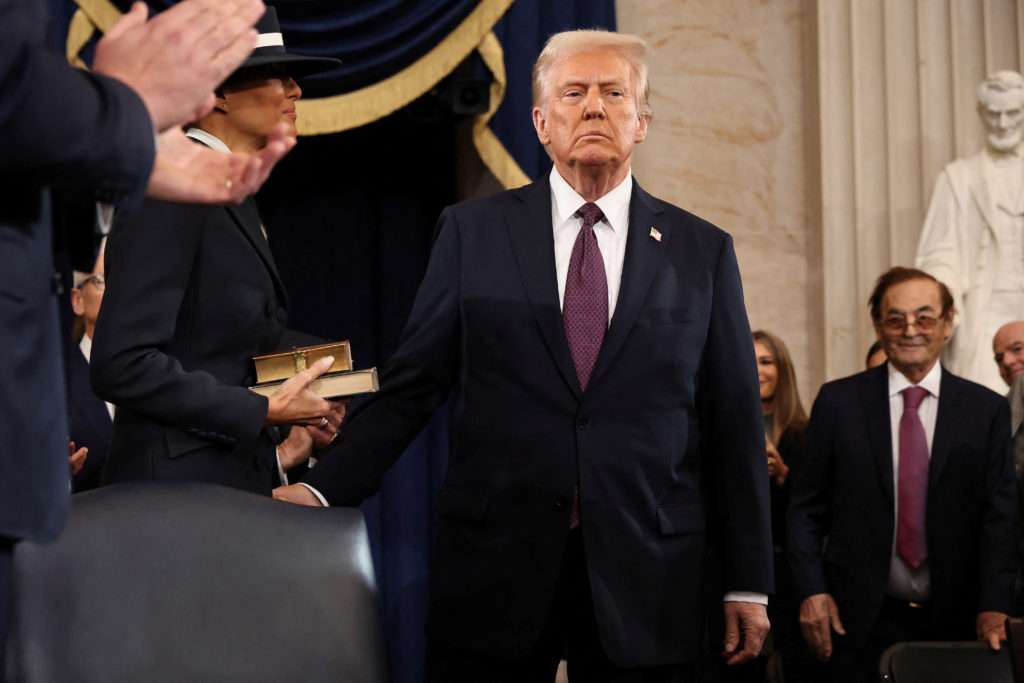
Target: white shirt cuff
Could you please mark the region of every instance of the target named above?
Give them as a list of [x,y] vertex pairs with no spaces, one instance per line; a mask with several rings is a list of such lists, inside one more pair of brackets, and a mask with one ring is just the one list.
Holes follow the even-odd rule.
[[768,597],[766,594],[753,592],[731,591],[726,593],[723,599],[724,602],[742,602],[753,603],[767,606],[768,602]]
[[281,462],[279,448],[275,448],[275,455],[276,463],[281,485],[284,486],[289,484],[288,478],[286,473],[283,467]]
[[323,507],[330,507],[327,501],[323,495],[316,489],[308,484],[302,482],[298,482],[299,485],[304,487],[310,491],[318,500]]

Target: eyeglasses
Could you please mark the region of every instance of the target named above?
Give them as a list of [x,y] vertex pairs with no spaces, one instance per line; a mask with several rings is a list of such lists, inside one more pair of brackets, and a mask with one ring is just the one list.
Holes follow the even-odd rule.
[[929,314],[919,314],[909,318],[906,316],[893,314],[886,317],[882,320],[882,325],[885,330],[894,333],[901,333],[912,323],[919,331],[926,332],[930,332],[938,325],[940,318]]
[[101,274],[93,274],[81,281],[78,287],[81,288],[88,284],[92,284],[99,290],[105,290],[105,277]]

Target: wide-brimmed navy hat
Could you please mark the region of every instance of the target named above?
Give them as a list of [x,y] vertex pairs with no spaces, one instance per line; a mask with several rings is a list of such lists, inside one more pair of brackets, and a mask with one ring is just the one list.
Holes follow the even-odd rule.
[[258,36],[256,47],[250,55],[239,67],[235,73],[259,67],[274,65],[285,65],[289,74],[295,77],[302,77],[329,70],[341,64],[340,60],[333,58],[304,56],[291,53],[286,50],[275,7],[267,6],[264,14],[256,25]]

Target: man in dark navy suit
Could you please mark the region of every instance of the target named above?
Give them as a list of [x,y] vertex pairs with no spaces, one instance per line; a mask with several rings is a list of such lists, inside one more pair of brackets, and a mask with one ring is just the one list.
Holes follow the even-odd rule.
[[452,406],[451,454],[438,509],[431,581],[429,672],[432,681],[551,681],[564,652],[572,681],[690,681],[703,634],[704,596],[714,584],[727,623],[722,655],[734,664],[757,655],[768,627],[765,605],[773,584],[767,477],[757,378],[737,265],[730,236],[704,220],[647,194],[630,176],[631,151],[646,137],[649,115],[645,42],[635,36],[583,30],[553,36],[535,66],[533,121],[539,138],[555,163],[549,176],[527,187],[448,208],[399,349],[382,374],[382,390],[360,406],[335,447],[300,484],[277,490],[277,497],[306,504],[354,505],[377,490],[384,472],[448,396]]
[[[174,201],[221,203],[239,201],[256,190],[274,165],[294,143],[283,126],[270,145],[257,155],[222,155],[198,148],[186,139],[178,126],[210,110],[214,89],[252,51],[257,37],[251,27],[264,11],[261,0],[186,0],[148,22],[146,7],[140,2],[97,45],[93,74],[73,69],[60,56],[44,49],[46,3],[35,0],[0,0],[0,181],[5,193],[0,209],[0,483],[0,673],[8,625],[11,561],[14,544],[20,539],[51,540],[61,531],[69,506],[67,419],[53,266],[49,187],[70,187],[112,204],[139,201],[144,194]],[[160,132],[159,150],[153,136]]]
[[830,660],[833,681],[877,681],[880,653],[899,641],[982,639],[998,650],[1006,616],[1011,608],[1016,564],[1016,485],[1010,455],[1009,410],[1005,399],[984,387],[948,373],[938,359],[953,330],[953,300],[948,289],[924,271],[896,267],[881,276],[870,300],[872,319],[889,361],[883,365],[824,385],[815,402],[808,431],[808,449],[792,494],[789,518],[789,554],[797,591],[801,599],[800,618],[805,638],[821,660]]

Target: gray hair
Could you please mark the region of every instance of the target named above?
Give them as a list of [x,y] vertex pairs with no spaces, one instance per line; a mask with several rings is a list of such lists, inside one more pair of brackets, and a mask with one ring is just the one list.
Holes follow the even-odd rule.
[[532,92],[534,106],[542,106],[543,93],[548,84],[549,72],[554,64],[564,59],[581,53],[605,50],[617,52],[630,65],[635,77],[635,96],[638,115],[643,118],[651,119],[652,114],[649,99],[648,67],[646,61],[648,50],[647,42],[635,35],[599,30],[574,30],[554,34],[548,40],[534,65],[532,77]]
[[1001,70],[990,75],[978,85],[976,93],[979,105],[985,107],[990,93],[1013,93],[1024,102],[1024,76],[1013,70]]

